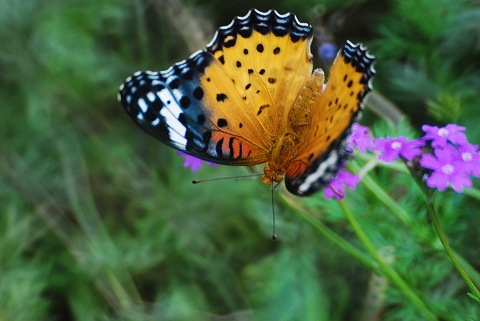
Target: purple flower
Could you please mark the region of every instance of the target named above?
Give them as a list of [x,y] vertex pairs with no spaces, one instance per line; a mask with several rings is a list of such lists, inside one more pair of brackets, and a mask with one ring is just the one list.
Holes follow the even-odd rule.
[[400,156],[407,160],[411,160],[422,153],[420,147],[424,145],[424,141],[416,140],[408,141],[406,137],[402,137],[394,138],[388,137],[386,138],[380,138],[374,139],[374,145],[369,149],[372,151],[380,151],[379,159],[380,159],[386,162],[391,162]]
[[466,144],[467,140],[464,132],[466,128],[455,124],[449,124],[444,127],[441,127],[425,125],[422,126],[422,130],[427,134],[420,139],[425,140],[432,140],[431,144],[433,148],[438,147],[445,147],[448,141],[454,144]]
[[345,194],[345,190],[343,185],[355,190],[356,184],[360,182],[360,177],[349,172],[340,171],[335,178],[330,181],[328,185],[324,190],[324,196],[327,200],[334,197],[338,200],[341,200]]
[[348,142],[348,150],[353,151],[355,146],[363,153],[365,153],[367,149],[371,146],[371,138],[369,134],[368,133],[369,128],[367,126],[363,126],[357,123],[354,123],[352,127],[352,133],[350,137],[349,135]]
[[324,42],[318,50],[319,54],[320,57],[323,61],[328,63],[333,61],[336,56],[338,49],[336,45],[330,42]]
[[[202,165],[204,161],[196,157],[187,154],[181,151],[177,151],[177,155],[184,157],[184,162],[183,166],[186,168],[191,167],[192,172],[195,172],[199,170]],[[210,166],[214,167],[217,165],[214,163],[210,162],[206,161]]]
[[469,174],[476,177],[480,177],[480,155],[477,151],[478,149],[478,145],[474,145],[467,143],[468,144],[459,145],[458,149],[452,145],[447,145],[446,149],[448,149],[453,157],[460,162],[463,169]]
[[467,175],[467,170],[458,157],[454,157],[449,148],[442,149],[437,147],[434,151],[435,155],[427,154],[423,154],[420,160],[420,165],[427,169],[429,169],[433,171],[427,179],[427,186],[431,188],[436,188],[440,191],[444,191],[449,185],[458,193],[462,192],[464,187],[471,187],[472,183],[470,179]]

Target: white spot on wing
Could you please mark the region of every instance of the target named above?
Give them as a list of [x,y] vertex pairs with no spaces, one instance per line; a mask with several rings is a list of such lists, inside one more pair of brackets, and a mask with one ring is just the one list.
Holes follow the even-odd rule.
[[[164,89],[156,93],[160,99],[168,109],[171,112],[175,118],[178,118],[179,116],[182,112],[181,107],[176,104],[176,100],[175,98],[168,89]],[[168,101],[172,102],[168,105],[167,103]]]
[[143,113],[146,113],[148,109],[148,106],[143,98],[139,98],[141,99],[138,99],[138,105]]
[[147,98],[148,98],[150,102],[154,102],[155,100],[155,94],[152,92],[148,92],[147,94]]
[[[158,97],[161,99],[165,106],[165,107],[161,109],[160,114],[164,117],[166,122],[168,126],[169,134],[169,138],[175,143],[182,145],[186,145],[187,141],[185,137],[186,131],[185,127],[178,119],[179,115],[183,112],[176,102],[176,101],[169,90],[165,89],[157,92]],[[170,104],[167,104],[167,100],[171,102]]]

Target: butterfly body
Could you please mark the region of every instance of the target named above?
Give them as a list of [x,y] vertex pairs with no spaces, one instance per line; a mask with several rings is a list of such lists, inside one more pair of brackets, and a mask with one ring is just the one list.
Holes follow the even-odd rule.
[[285,179],[287,189],[294,194],[302,196],[308,195],[324,187],[336,174],[350,153],[345,146],[351,125],[359,118],[363,99],[370,89],[370,81],[373,75],[372,64],[374,59],[359,45],[345,44],[331,68],[329,80],[324,86],[324,73],[319,69],[313,70],[310,49],[312,38],[312,27],[299,21],[292,13],[281,15],[274,11],[262,12],[253,10],[243,17],[237,17],[227,26],[220,28],[205,51],[199,51],[165,71],[155,72],[138,72],[128,78],[120,88],[119,99],[134,122],[147,132],[168,145],[205,160],[228,165],[253,165],[265,163],[263,180],[267,185]]

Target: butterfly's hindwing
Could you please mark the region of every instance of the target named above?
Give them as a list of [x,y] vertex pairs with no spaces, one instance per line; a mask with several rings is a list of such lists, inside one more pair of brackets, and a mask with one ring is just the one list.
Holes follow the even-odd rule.
[[350,152],[347,148],[347,140],[354,122],[358,121],[362,111],[364,99],[371,89],[371,83],[374,73],[373,65],[374,57],[369,55],[363,45],[348,43],[341,50],[330,70],[330,75],[324,93],[318,96],[311,113],[312,119],[309,130],[301,144],[298,153],[287,171],[286,180],[286,187],[291,193],[301,196],[307,196],[323,188],[334,178],[349,156]]
[[287,190],[293,194],[300,196],[308,196],[325,187],[331,180],[337,176],[338,172],[344,165],[351,152],[347,147],[347,139],[350,134],[350,130],[347,130],[338,138],[331,142],[326,151],[320,154],[320,156],[310,160],[294,160],[290,165],[287,174],[285,182]]

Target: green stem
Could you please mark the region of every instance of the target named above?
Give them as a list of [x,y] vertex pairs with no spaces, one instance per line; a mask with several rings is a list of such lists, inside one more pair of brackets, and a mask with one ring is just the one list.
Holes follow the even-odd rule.
[[378,165],[384,168],[388,168],[402,173],[408,174],[409,172],[410,171],[406,168],[404,163],[398,160],[388,163],[378,160],[378,156],[374,154],[366,153],[365,154],[359,153],[355,153],[355,158],[359,160],[362,160],[366,162],[369,162],[373,161]]
[[343,201],[340,201],[339,203],[347,219],[350,223],[356,234],[364,246],[377,263],[379,265],[381,273],[397,286],[417,309],[421,313],[424,315],[427,320],[438,320],[436,316],[431,312],[423,301],[415,293],[409,286],[398,274],[391,266],[387,264],[379,254],[377,250],[366,234],[364,232],[359,223]]
[[[362,183],[385,205],[405,224],[408,226],[410,225],[411,221],[410,217],[407,212],[386,193],[383,188],[376,183],[371,177],[366,174],[362,176]],[[354,172],[358,173],[360,170],[360,166],[355,162],[349,162],[348,165]]]
[[368,267],[379,273],[379,267],[374,260],[370,257],[345,240],[320,221],[316,219],[311,215],[292,199],[289,195],[283,194],[283,200],[287,202],[285,203],[289,206],[301,217],[308,223],[318,231],[325,237],[342,249],[361,262]]
[[477,199],[478,200],[480,200],[480,191],[479,189],[471,188],[465,188],[463,192],[464,194]]
[[448,242],[441,226],[440,221],[437,214],[434,206],[433,197],[433,192],[427,196],[427,200],[428,210],[433,220],[435,228],[442,244],[453,264],[459,272],[462,277],[478,301],[480,302],[480,293],[474,284],[465,271],[460,263],[457,259],[448,243]]

